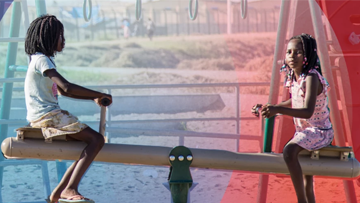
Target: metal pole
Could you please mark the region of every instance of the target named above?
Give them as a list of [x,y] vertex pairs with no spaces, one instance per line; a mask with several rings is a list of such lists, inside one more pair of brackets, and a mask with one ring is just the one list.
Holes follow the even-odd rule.
[[210,17],[209,12],[206,8],[205,12],[206,14],[206,20],[208,32],[209,36],[211,33],[210,19],[209,15]]
[[[3,88],[1,104],[0,119],[9,119],[10,114],[11,102],[13,85],[12,81],[8,83],[4,83]],[[20,24],[21,20],[21,7],[20,2],[13,2],[13,6],[10,27],[10,31],[9,38],[15,37],[19,37]],[[9,42],[8,45],[7,56],[5,65],[5,69],[4,78],[14,78],[14,72],[8,68],[12,65],[15,65],[16,61],[17,54],[18,42]],[[1,140],[3,140],[7,137],[8,125],[0,125]],[[4,160],[1,156],[0,160]]]
[[276,19],[275,21],[276,17],[276,12],[274,8],[273,11],[273,18],[274,32],[276,29]]
[[[239,134],[240,134],[240,104],[239,106],[240,100],[240,90],[239,92],[240,87],[239,85],[235,87],[236,89],[236,117],[237,115],[236,124],[236,133]],[[240,140],[239,142],[240,136],[237,140],[237,144],[236,148],[238,153],[240,150],[239,151],[240,146],[239,148]]]
[[2,1],[0,3],[0,22],[2,18],[3,17],[5,16],[5,3],[6,2]]
[[103,24],[104,34],[104,38],[107,39],[106,24],[105,14],[103,10],[101,10],[101,11],[103,18]]
[[77,17],[75,18],[76,26],[77,40],[78,41],[80,41],[80,36],[78,22],[78,18]]
[[118,25],[116,12],[112,9],[113,13],[114,13],[115,25],[116,34],[117,40],[119,37],[119,32],[118,28],[119,30]]
[[189,36],[190,32],[189,23],[189,18],[185,18],[187,19],[187,33]]
[[167,15],[166,10],[164,10],[165,24],[165,35],[168,36],[168,30],[167,19]]
[[201,31],[200,26],[200,13],[197,17],[197,24],[198,30],[198,34],[200,34],[200,29]]
[[93,23],[93,18],[90,19],[90,24],[91,36],[91,40],[94,40],[94,30],[93,26],[94,28]]
[[[324,26],[322,22],[321,14],[321,10],[317,4],[313,5],[313,0],[310,0],[309,2],[312,19],[314,28],[315,36],[317,43],[320,62],[321,63],[322,73],[332,87],[336,86],[335,85],[331,69],[331,65],[330,60],[328,53],[327,44],[325,36],[326,36],[324,30],[317,26]],[[335,133],[335,140],[336,144],[341,146],[345,146],[346,142],[343,136],[341,136],[343,127],[340,119],[341,117],[340,113],[338,110],[337,102],[337,98],[335,88],[331,88],[328,95],[329,99],[329,106],[331,110],[330,112],[331,120],[333,124],[333,128]]]
[[255,8],[254,10],[256,14],[256,31],[259,32],[259,25],[258,12]]
[[[0,119],[9,119],[10,113],[11,103],[13,84],[12,82],[10,83],[4,83],[3,86],[0,115]],[[21,7],[20,2],[13,2],[12,14],[11,17],[10,30],[9,37],[19,37],[19,33],[21,20]],[[16,61],[17,54],[18,42],[9,42],[8,45],[7,56],[5,65],[5,69],[4,78],[14,78],[14,71],[9,70],[9,66],[15,65]],[[1,141],[7,137],[8,129],[8,125],[0,125],[0,137]],[[0,167],[0,184],[4,183],[3,182],[3,167]],[[2,202],[2,194],[0,190],[0,202]],[[4,161],[4,157],[0,156],[0,161]]]
[[237,16],[236,21],[237,19],[237,32],[240,33],[241,32],[240,29],[240,20],[241,16],[240,18],[241,12],[240,7],[238,7],[239,11],[237,11],[237,15],[235,16]]
[[[326,38],[325,32],[323,28],[323,22],[321,16],[321,10],[318,4],[313,0],[309,0],[310,10],[314,28],[315,36],[317,43],[319,56],[322,68],[322,72],[325,77],[331,86],[335,86],[334,80],[332,75],[330,59],[328,53]],[[329,100],[330,116],[332,122],[335,135],[335,141],[337,145],[344,146],[346,145],[345,139],[342,135],[342,130],[343,128],[341,120],[341,116],[339,110],[338,111],[337,97],[335,88],[331,88],[328,96]],[[352,203],[356,203],[357,201],[354,186],[352,181],[348,181],[344,180],[343,182],[346,195],[347,202]]]
[[[106,120],[108,121],[108,125],[107,126],[110,127],[111,127],[111,110],[112,106],[107,106],[108,113],[106,115]],[[106,133],[105,135],[108,143],[112,142],[110,140],[111,135],[110,133]],[[107,93],[111,95],[112,95],[112,93],[111,89],[107,89]],[[106,123],[105,121],[105,125],[104,127],[106,128]]]
[[264,10],[264,20],[265,26],[264,24],[265,30],[266,33],[267,31],[267,12],[268,11]]
[[[282,0],[280,13],[279,24],[277,32],[277,37],[274,57],[273,64],[269,98],[268,102],[271,104],[275,104],[278,102],[279,86],[280,81],[279,66],[276,61],[283,55],[283,51],[285,44],[286,35],[286,31],[288,26],[289,11],[290,5],[290,1],[286,0]],[[257,203],[262,203],[266,202],[267,184],[268,186],[269,176],[267,175],[262,175],[261,173],[259,180],[258,192],[257,199]],[[265,131],[271,130],[266,128],[265,128]],[[267,142],[264,140],[264,144]],[[269,127],[269,125],[266,126]]]
[[276,104],[278,101],[279,90],[280,78],[280,73],[279,75],[280,68],[278,64],[277,65],[277,60],[278,60],[283,56],[286,37],[286,33],[288,26],[289,11],[290,5],[291,2],[287,0],[282,0],[278,27],[277,32],[276,46],[275,48],[272,72],[272,76],[271,80],[270,89],[269,100],[267,101],[271,104]]
[[4,35],[3,33],[4,31],[2,18],[5,16],[5,2],[1,1],[0,2],[0,37],[5,37],[2,35]]
[[35,2],[36,8],[36,12],[37,16],[40,16],[46,14],[46,5],[45,0],[36,0]]
[[218,8],[216,11],[217,15],[217,23],[218,27],[217,25],[218,29],[218,33],[221,34],[221,28],[220,30],[221,26],[220,19]]
[[[183,135],[180,135],[179,138],[179,146],[184,146],[184,141],[185,143],[184,139],[185,139]],[[186,123],[185,124],[186,126]]]
[[176,16],[175,15],[176,19],[176,35],[179,36],[179,16],[180,10],[179,6],[177,6],[175,11],[174,12]]
[[[250,25],[249,21],[250,17],[247,17],[246,22],[247,20],[247,30],[248,34],[250,32],[249,23]],[[249,13],[248,15],[250,15]]]
[[27,28],[28,30],[30,24],[29,19],[29,15],[27,3],[27,0],[22,0],[21,3],[22,8],[24,16],[24,30],[27,31]]
[[231,20],[231,1],[229,0],[227,0],[227,34],[231,34],[232,33]]
[[102,106],[101,105],[100,117],[99,132],[101,135],[105,136],[106,120],[106,108],[108,107]]

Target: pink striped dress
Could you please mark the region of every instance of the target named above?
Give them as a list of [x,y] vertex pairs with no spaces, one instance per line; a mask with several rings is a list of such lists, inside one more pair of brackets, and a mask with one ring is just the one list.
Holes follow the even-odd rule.
[[[329,90],[329,86],[327,82],[324,77],[319,74],[319,72],[313,69],[308,72],[317,74],[320,81],[323,86],[323,91],[317,96],[316,101],[315,109],[313,114],[310,119],[297,118],[295,117],[293,118],[296,130],[294,135],[290,142],[295,143],[307,150],[316,150],[330,145],[333,139],[334,135],[334,131],[333,131],[329,116],[329,112],[327,98],[327,91]],[[286,86],[290,88],[290,92],[292,97],[292,108],[303,108],[305,103],[306,77],[302,76],[303,77],[299,77],[298,81],[288,81]]]

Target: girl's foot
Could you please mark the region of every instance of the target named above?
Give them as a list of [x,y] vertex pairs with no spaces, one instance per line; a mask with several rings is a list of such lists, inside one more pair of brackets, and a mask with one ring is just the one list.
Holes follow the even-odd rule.
[[86,200],[90,202],[92,202],[94,201],[88,198],[83,197],[85,196],[79,195],[75,195],[70,197],[64,198],[60,198],[59,201],[70,200]]
[[82,197],[80,193],[76,190],[74,189],[64,189],[61,193],[59,197],[62,199],[66,199],[70,197],[80,196]]
[[61,193],[63,189],[64,188],[60,188],[56,187],[48,198],[50,202],[51,203],[57,203],[59,198],[60,198]]
[[61,196],[60,200],[59,198],[59,203],[63,203],[68,202],[66,203],[73,202],[79,202],[81,201],[83,203],[95,203],[94,201],[79,194],[76,195],[68,196],[67,197],[63,196]]
[[94,201],[88,198],[86,198],[80,194],[77,190],[71,189],[66,189],[61,192],[60,198],[59,200],[88,200],[88,202],[92,202]]

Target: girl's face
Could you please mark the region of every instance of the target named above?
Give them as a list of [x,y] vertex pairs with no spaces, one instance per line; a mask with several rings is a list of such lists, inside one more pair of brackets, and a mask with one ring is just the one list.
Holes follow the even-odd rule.
[[59,52],[60,52],[64,49],[65,45],[65,39],[63,35],[63,34],[64,33],[60,34],[57,45],[56,51]]
[[303,67],[304,56],[302,43],[301,40],[297,39],[293,39],[288,43],[287,47],[286,56],[286,62],[290,68],[299,73],[302,71]]

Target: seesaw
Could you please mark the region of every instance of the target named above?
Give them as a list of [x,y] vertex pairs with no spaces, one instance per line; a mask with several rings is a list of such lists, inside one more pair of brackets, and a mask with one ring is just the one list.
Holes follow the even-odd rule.
[[[95,159],[95,161],[114,163],[136,164],[162,166],[170,166],[169,182],[173,203],[187,203],[188,192],[193,182],[190,171],[190,167],[211,169],[236,170],[263,173],[289,174],[288,170],[281,154],[269,153],[239,153],[223,150],[201,149],[196,148],[192,149],[182,146],[178,146],[174,148],[157,146],[116,144],[106,143]],[[27,158],[31,159],[52,160],[78,160],[82,151],[87,144],[77,141],[66,141],[66,135],[44,140],[41,129],[28,127],[17,128],[17,136],[6,138],[1,145],[1,149],[4,156],[9,159],[22,159]],[[314,175],[344,178],[354,178],[360,176],[360,164],[352,155],[352,147],[340,147],[330,146],[313,152],[303,151],[299,154],[299,159],[304,175]],[[105,130],[105,120],[106,108],[102,106],[100,118],[100,133],[103,134]],[[106,106],[108,101],[105,100],[101,102]]]
[[[188,188],[192,185],[192,180],[189,167],[213,169],[233,170],[266,173],[289,174],[283,158],[282,154],[268,153],[239,153],[223,150],[201,149],[192,149],[181,146],[175,148],[158,146],[116,144],[106,143],[94,161],[117,163],[165,166],[172,166],[170,173],[169,183],[172,190],[173,202],[186,202],[186,200],[177,201],[183,196],[187,197]],[[44,140],[43,136],[40,129],[26,127],[17,129],[17,136],[7,138],[2,142],[1,149],[5,158],[17,159],[21,159],[25,158],[47,160],[77,160],[80,156],[81,152],[86,144],[78,141],[66,141],[64,136],[51,140]],[[305,175],[315,175],[336,177],[343,178],[354,178],[360,175],[360,163],[354,158],[350,156],[352,149],[349,147],[327,147],[320,150],[312,152],[302,151],[299,159]]]

